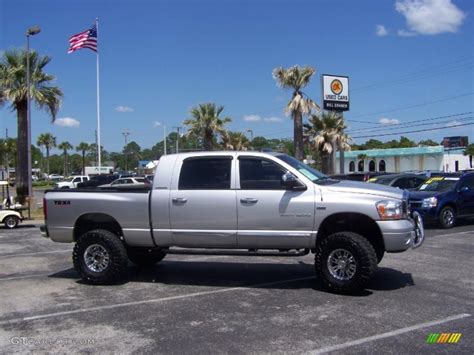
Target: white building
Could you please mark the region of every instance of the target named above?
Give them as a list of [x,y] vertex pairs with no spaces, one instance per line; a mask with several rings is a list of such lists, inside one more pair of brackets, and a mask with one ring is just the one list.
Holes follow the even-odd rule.
[[[399,173],[400,172],[416,170],[433,170],[449,172],[453,172],[472,168],[470,164],[469,156],[463,154],[465,148],[446,148],[442,146],[432,146],[428,147],[398,148],[362,150],[344,152],[344,172],[371,171],[383,171]],[[336,172],[339,173],[339,151],[336,154]]]

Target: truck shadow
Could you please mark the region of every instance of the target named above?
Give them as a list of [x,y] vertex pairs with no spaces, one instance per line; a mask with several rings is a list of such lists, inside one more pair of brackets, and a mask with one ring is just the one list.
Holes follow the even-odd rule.
[[[294,264],[272,263],[250,263],[199,261],[175,261],[169,260],[161,263],[149,269],[143,269],[130,265],[128,276],[119,286],[129,282],[146,283],[156,283],[173,286],[197,286],[220,287],[228,288],[233,287],[279,289],[312,289],[318,291],[327,292],[315,275],[313,264],[309,264],[302,261]],[[369,296],[375,291],[389,291],[415,285],[411,274],[385,267],[381,267],[377,271],[365,290],[349,295],[361,297]],[[78,279],[78,274],[72,268],[48,276],[52,278]],[[77,279],[77,283],[86,285],[83,281]]]

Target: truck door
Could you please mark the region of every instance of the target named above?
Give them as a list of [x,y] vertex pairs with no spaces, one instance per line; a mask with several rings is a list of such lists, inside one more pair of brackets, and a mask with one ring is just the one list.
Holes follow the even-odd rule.
[[309,186],[303,191],[286,190],[281,184],[281,176],[288,171],[280,165],[273,161],[262,157],[242,156],[238,158],[239,176],[237,184],[237,204],[238,230],[237,243],[239,247],[260,248],[309,248],[314,225],[315,202],[313,185]]
[[235,184],[234,179],[233,156],[215,155],[217,156],[191,157],[183,160],[180,170],[177,166],[174,171],[179,171],[179,179],[173,178],[174,182],[170,192],[170,219],[173,244],[179,246],[194,247],[231,247],[236,245],[237,221]]
[[464,179],[460,184],[458,191],[458,211],[459,215],[474,215],[474,176],[469,176]]

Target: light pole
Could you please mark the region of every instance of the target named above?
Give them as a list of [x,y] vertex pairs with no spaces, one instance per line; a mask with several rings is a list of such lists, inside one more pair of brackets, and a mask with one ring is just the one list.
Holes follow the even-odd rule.
[[176,147],[176,154],[179,153],[179,137],[180,137],[179,135],[180,129],[183,127],[179,126],[174,126],[176,127],[172,127],[175,128],[177,130]]
[[126,147],[127,149],[127,143],[128,135],[130,135],[130,132],[126,131],[122,132],[122,134],[124,136],[125,144],[124,148],[125,162],[125,171],[129,170],[128,169],[127,154]]
[[27,30],[26,35],[26,57],[27,73],[26,77],[27,85],[27,93],[26,97],[27,101],[27,166],[28,172],[27,176],[28,192],[28,217],[31,218],[31,210],[30,206],[33,195],[32,184],[32,178],[31,174],[32,170],[31,144],[31,119],[30,96],[30,59],[29,40],[30,36],[33,36],[37,34],[42,30],[37,26],[33,26]]

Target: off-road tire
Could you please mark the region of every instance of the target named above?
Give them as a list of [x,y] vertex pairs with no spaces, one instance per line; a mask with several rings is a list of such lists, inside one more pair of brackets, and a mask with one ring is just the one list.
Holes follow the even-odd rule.
[[148,248],[128,248],[127,252],[129,260],[137,266],[141,268],[148,268],[153,266],[157,263],[161,261],[166,255],[166,253],[160,250],[156,250]]
[[[446,206],[440,211],[438,219],[438,223],[440,227],[444,229],[448,229],[454,227],[454,226],[456,222],[456,214],[455,210],[451,207],[450,206]],[[451,218],[447,217],[451,215]]]
[[[317,248],[315,255],[315,268],[317,276],[321,281],[324,287],[333,292],[345,294],[363,289],[374,273],[377,267],[377,255],[373,247],[367,239],[356,233],[343,231],[332,234],[321,241]],[[346,280],[339,279],[332,275],[329,269],[328,260],[332,252],[339,249],[349,252],[353,257],[356,268],[352,276]]]
[[[123,243],[118,236],[107,230],[96,229],[85,233],[78,239],[74,247],[73,254],[73,263],[76,270],[84,282],[91,284],[113,284],[122,280],[126,274],[128,262],[127,252]],[[85,259],[85,254],[88,247],[93,245],[98,245],[104,248],[108,254],[109,258],[106,268],[102,271],[92,271],[87,265]]]
[[3,221],[4,224],[7,229],[12,229],[17,227],[19,223],[19,218],[15,216],[7,216]]

